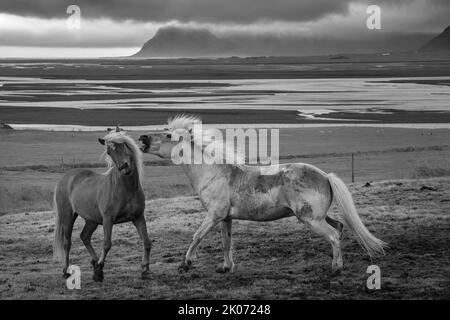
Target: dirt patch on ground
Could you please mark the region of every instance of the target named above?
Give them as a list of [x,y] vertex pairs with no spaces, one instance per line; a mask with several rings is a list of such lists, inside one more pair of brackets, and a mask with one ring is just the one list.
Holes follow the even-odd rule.
[[[105,267],[105,280],[101,285],[94,282],[87,252],[79,238],[83,219],[76,221],[70,262],[79,265],[82,271],[82,290],[68,291],[61,276],[61,265],[52,262],[53,212],[22,213],[0,217],[0,298],[31,299],[110,299],[114,298],[137,299],[309,299],[317,298],[356,299],[450,299],[449,267],[450,263],[450,179],[429,179],[380,182],[367,187],[358,185],[351,188],[362,219],[375,235],[390,244],[387,255],[371,261],[359,246],[354,238],[344,231],[343,249],[344,257],[344,270],[340,276],[331,276],[331,248],[324,240],[313,234],[293,218],[267,223],[233,221],[234,256],[237,270],[232,274],[216,274],[215,269],[222,261],[220,230],[216,228],[201,244],[192,271],[180,275],[177,269],[196,229],[201,223],[204,213],[198,198],[188,197],[148,201],[146,210],[147,224],[154,243],[151,258],[152,280],[140,280],[141,243],[133,226],[129,223],[115,226],[113,232],[113,246]],[[367,265],[376,264],[381,268],[381,289],[373,292],[365,289]],[[102,234],[100,227],[93,239],[94,248],[100,249]],[[432,188],[420,188],[424,185]]]

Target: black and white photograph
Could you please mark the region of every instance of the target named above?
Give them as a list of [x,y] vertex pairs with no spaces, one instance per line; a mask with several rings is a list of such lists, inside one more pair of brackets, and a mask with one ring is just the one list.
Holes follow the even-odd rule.
[[450,300],[450,1],[441,0],[0,0],[0,300],[176,300],[165,312],[188,319],[251,317],[269,319],[279,314],[274,302],[311,300]]

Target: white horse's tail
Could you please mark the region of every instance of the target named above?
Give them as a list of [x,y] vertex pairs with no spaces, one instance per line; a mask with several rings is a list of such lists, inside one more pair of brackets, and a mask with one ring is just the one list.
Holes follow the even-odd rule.
[[58,209],[56,201],[56,189],[55,187],[54,200],[55,224],[54,236],[53,251],[53,258],[55,261],[62,262],[65,258],[65,253],[63,244],[64,242],[64,234],[63,227],[61,223],[61,220],[59,216]]
[[357,212],[350,192],[344,182],[334,174],[330,172],[327,177],[331,185],[333,196],[340,210],[347,225],[357,236],[358,241],[371,257],[380,254],[384,254],[384,248],[387,244],[374,236],[369,232],[362,222]]

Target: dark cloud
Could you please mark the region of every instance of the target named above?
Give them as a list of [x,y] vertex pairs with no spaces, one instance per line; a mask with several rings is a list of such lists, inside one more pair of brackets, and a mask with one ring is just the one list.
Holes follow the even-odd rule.
[[49,18],[66,16],[66,9],[69,4],[79,4],[83,16],[91,18],[107,17],[119,20],[128,19],[150,21],[166,21],[170,20],[206,22],[230,22],[247,23],[262,20],[305,21],[314,20],[330,13],[345,13],[351,0],[94,0],[38,0],[0,0],[0,12],[29,16]]
[[[208,55],[208,49],[212,55],[262,55],[287,56],[310,55],[337,53],[360,53],[390,51],[415,51],[437,34],[428,33],[412,33],[379,31],[375,32],[363,29],[351,34],[342,33],[338,35],[319,34],[311,37],[293,33],[287,34],[257,34],[245,32],[224,34],[218,35],[206,28],[193,28],[189,26],[170,26],[161,28],[150,42],[149,53],[153,56],[201,56]],[[127,29],[120,24],[95,25],[85,26],[83,37],[71,36],[70,31],[63,29],[54,30],[38,35],[24,31],[5,33],[0,33],[0,44],[12,46],[19,46],[23,45],[41,47],[91,48],[132,47],[141,47],[149,37],[150,30],[145,30],[138,27],[139,32],[133,32],[137,26],[131,26]]]
[[[179,22],[175,25],[205,26],[218,36],[229,42],[234,43],[240,54],[255,55],[297,55],[339,52],[357,52],[413,50],[422,44],[434,34],[441,31],[449,24],[450,0],[248,0],[32,0],[0,0],[0,12],[19,16],[0,17],[0,46],[72,47],[139,47],[153,35],[158,27],[172,24],[173,19]],[[364,5],[377,4],[382,8],[382,31],[367,31],[366,26],[366,14]],[[82,28],[78,31],[68,31],[65,24],[66,10],[70,4],[80,5],[82,13]],[[103,17],[111,20],[94,20]],[[36,17],[41,19],[23,18],[25,17]],[[48,18],[59,18],[54,21]],[[361,6],[351,6],[355,3]]]
[[[0,0],[0,12],[28,16],[50,18],[66,16],[66,7],[72,4],[80,5],[84,17],[92,18],[107,17],[118,20],[166,21],[171,20],[205,22],[228,22],[249,23],[261,20],[300,21],[311,21],[332,13],[345,14],[350,3],[375,4],[386,7],[405,6],[419,0],[379,0],[375,1],[363,0],[75,0]],[[420,0],[426,2],[433,6],[450,7],[450,0]]]

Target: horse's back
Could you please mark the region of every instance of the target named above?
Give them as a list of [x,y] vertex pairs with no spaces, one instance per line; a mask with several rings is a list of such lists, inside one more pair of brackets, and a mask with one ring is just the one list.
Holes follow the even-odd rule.
[[295,163],[291,164],[287,164],[284,168],[284,175],[286,183],[283,188],[283,192],[289,199],[290,206],[293,211],[301,211],[306,208],[311,208],[315,214],[326,214],[326,213],[331,205],[333,198],[331,186],[326,173],[313,165],[301,163]]
[[55,190],[55,199],[56,203],[59,207],[68,208],[72,211],[82,215],[83,212],[93,212],[96,220],[98,221],[96,211],[98,211],[96,203],[98,185],[101,181],[101,175],[89,169],[72,169],[66,173],[58,183]]
[[235,218],[241,218],[253,220],[273,220],[284,217],[291,216],[292,212],[284,208],[288,208],[294,212],[300,210],[305,205],[310,206],[319,211],[326,211],[331,204],[332,198],[332,194],[331,187],[325,172],[309,164],[297,163],[290,163],[269,167],[252,167],[244,166],[240,174],[231,175],[232,182],[231,185],[233,190],[231,202],[236,208],[234,211]]
[[320,169],[312,165],[304,163],[287,163],[283,164],[268,166],[245,166],[244,169],[245,175],[254,183],[258,185],[265,185],[266,187],[272,185],[295,185],[297,189],[314,189],[326,195],[332,190],[326,173]]
[[86,182],[86,180],[92,180],[100,175],[91,170],[87,169],[73,169],[64,174],[64,175],[58,183],[56,189],[63,193],[65,191],[69,195],[74,188],[74,187],[82,183]]
[[312,165],[303,163],[294,163],[290,164],[286,164],[286,175],[290,177],[292,181],[298,184],[308,188],[312,188],[326,195],[328,195],[331,191],[331,187],[326,173],[320,169]]

